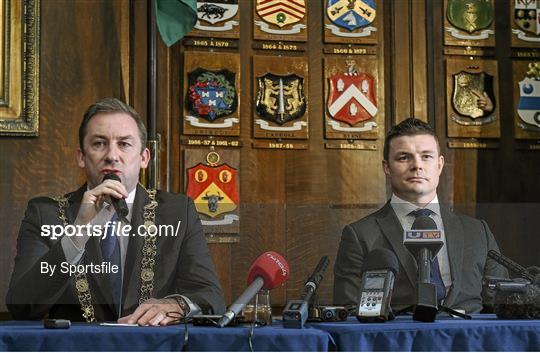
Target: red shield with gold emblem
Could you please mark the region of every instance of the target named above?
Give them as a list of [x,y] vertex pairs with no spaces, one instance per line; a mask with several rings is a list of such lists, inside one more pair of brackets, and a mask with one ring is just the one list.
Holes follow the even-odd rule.
[[306,5],[304,0],[257,0],[256,7],[257,14],[266,22],[282,27],[299,22],[305,16],[306,10]]
[[378,110],[376,99],[375,83],[372,75],[365,73],[351,72],[349,73],[340,73],[329,77],[329,95],[327,103],[328,112],[333,119],[344,122],[352,126],[375,117]]
[[193,199],[198,212],[206,215],[212,218],[216,218],[221,214],[230,212],[236,210],[239,200],[237,185],[237,170],[226,164],[214,165],[206,165],[200,163],[195,166],[187,170],[188,181],[187,182],[187,195]]

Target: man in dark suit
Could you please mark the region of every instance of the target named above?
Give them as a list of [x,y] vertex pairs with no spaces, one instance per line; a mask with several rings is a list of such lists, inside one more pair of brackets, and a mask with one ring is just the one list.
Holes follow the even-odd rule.
[[[44,316],[82,321],[115,321],[145,325],[165,325],[175,318],[201,313],[221,313],[225,309],[223,297],[197,213],[192,200],[183,195],[146,189],[138,183],[140,169],[147,167],[150,158],[145,127],[137,112],[117,99],[107,98],[90,106],[85,114],[79,130],[78,165],[85,170],[87,183],[78,190],[59,198],[36,198],[30,201],[19,232],[15,265],[7,296],[8,308],[15,319],[40,319]],[[129,213],[124,218],[120,216],[113,199],[125,199]],[[120,180],[104,179],[104,175],[114,173]]]
[[436,190],[444,163],[435,133],[429,125],[417,119],[409,118],[392,128],[387,135],[384,146],[383,169],[390,181],[393,194],[390,200],[378,211],[344,228],[334,268],[334,300],[336,304],[358,304],[362,268],[365,257],[372,249],[385,248],[392,250],[396,255],[400,264],[399,273],[396,279],[392,299],[392,306],[398,310],[414,304],[415,285],[417,276],[417,264],[415,258],[403,245],[403,229],[410,229],[416,217],[420,214],[427,215],[433,219],[438,229],[442,230],[444,244],[432,265],[432,281],[436,284],[438,300],[445,306],[470,312],[477,312],[482,309],[483,301],[482,277],[486,275],[506,277],[508,272],[501,266],[486,256],[489,250],[499,250],[496,242],[486,223],[467,216],[454,213],[448,208],[439,204]]

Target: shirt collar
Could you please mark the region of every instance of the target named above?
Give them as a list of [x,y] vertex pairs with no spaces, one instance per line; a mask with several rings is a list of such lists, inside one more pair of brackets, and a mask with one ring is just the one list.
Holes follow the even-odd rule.
[[128,215],[126,216],[127,220],[131,222],[132,214],[132,210],[135,196],[137,189],[137,187],[135,187],[128,195],[128,196],[125,200],[128,207],[129,211]]
[[[409,202],[404,200],[393,194],[390,201],[391,205],[399,219],[407,216],[411,212],[419,209],[419,207]],[[438,200],[438,196],[437,195],[423,208],[430,209],[435,214],[440,216],[440,206]]]

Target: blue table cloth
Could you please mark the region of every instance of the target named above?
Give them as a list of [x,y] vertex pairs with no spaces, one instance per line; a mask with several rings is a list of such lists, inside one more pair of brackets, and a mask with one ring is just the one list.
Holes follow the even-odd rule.
[[[347,322],[329,323],[309,323],[305,329],[284,329],[278,321],[271,327],[255,328],[252,342],[254,351],[325,351],[329,350],[351,351],[540,351],[540,320],[499,320],[493,315],[477,315],[471,320],[456,319],[447,317],[439,317],[435,323],[414,322],[411,317],[399,317],[394,321],[378,324],[359,323],[355,318],[350,318]],[[74,323],[70,329],[44,329],[41,322],[12,321],[0,323],[0,351],[180,351],[184,349],[188,351],[249,351],[249,327],[228,327],[224,328],[188,326],[189,340],[184,348],[185,325],[162,327],[108,327],[91,324]]]
[[355,318],[351,318],[346,322],[309,324],[309,327],[325,331],[332,335],[338,350],[343,351],[540,351],[540,320],[498,320],[495,315],[474,315],[472,320],[466,320],[441,316],[433,323],[414,322],[411,317],[399,317],[392,321],[384,323],[360,323]]
[[[184,347],[184,325],[178,325],[163,327],[118,327],[102,326],[95,324],[73,323],[70,329],[44,329],[41,322],[10,321],[0,323],[0,351],[181,351]],[[331,342],[330,334],[316,329],[285,329],[279,326],[255,328],[252,342],[254,351],[327,351]],[[188,326],[189,337],[185,349],[189,351],[249,351],[249,327],[228,327],[224,328]]]

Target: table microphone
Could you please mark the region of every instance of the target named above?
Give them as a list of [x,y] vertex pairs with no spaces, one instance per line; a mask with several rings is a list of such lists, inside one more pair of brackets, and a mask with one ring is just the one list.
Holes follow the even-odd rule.
[[443,244],[441,232],[437,227],[433,219],[427,216],[419,216],[415,220],[410,231],[406,230],[404,233],[404,246],[416,257],[418,268],[418,276],[416,284],[415,299],[415,305],[413,315],[413,319],[417,321],[430,322],[434,321],[438,312],[437,293],[435,284],[431,283],[430,275],[431,271],[431,262],[435,257]]
[[283,326],[286,328],[303,328],[304,325],[308,318],[308,308],[311,298],[316,291],[322,280],[325,272],[329,263],[329,259],[328,256],[323,256],[320,260],[316,268],[304,285],[304,292],[303,297],[299,300],[293,300],[289,301],[283,311]]
[[494,250],[488,250],[488,256],[506,268],[512,271],[517,274],[521,277],[530,281],[534,283],[535,281],[535,276],[531,275],[525,268],[507,257],[506,257]]
[[254,296],[258,292],[262,289],[271,290],[285,282],[289,277],[289,268],[287,263],[283,257],[277,253],[272,251],[268,251],[259,256],[250,267],[247,282],[249,286],[229,308],[225,314],[220,319],[218,323],[218,327],[224,327],[230,323],[241,311]]
[[[110,196],[114,208],[120,220],[125,220],[125,217],[128,215],[129,211],[126,201],[122,198],[116,198],[112,196]],[[109,173],[104,176],[103,181],[108,180],[114,180],[120,182],[121,182],[121,179],[114,173]]]

